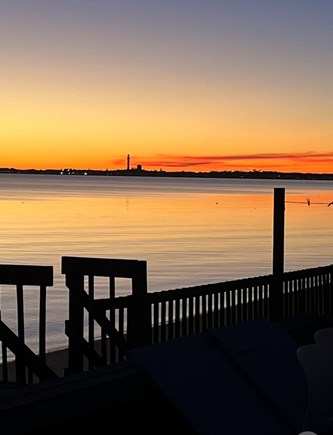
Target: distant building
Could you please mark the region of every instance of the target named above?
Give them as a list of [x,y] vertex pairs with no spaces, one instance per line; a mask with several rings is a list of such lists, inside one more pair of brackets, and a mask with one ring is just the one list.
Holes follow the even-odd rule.
[[137,170],[140,171],[142,171],[142,165],[140,164],[137,165]]
[[128,153],[127,158],[127,170],[130,170],[130,156]]

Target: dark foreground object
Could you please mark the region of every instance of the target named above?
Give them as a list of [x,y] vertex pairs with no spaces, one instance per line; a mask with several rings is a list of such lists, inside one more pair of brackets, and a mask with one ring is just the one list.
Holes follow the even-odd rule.
[[277,328],[267,321],[250,321],[227,327],[208,331],[202,334],[142,348],[138,348],[128,352],[131,360],[144,369],[147,375],[161,390],[195,433],[211,435],[225,434],[292,435],[301,431],[307,404],[307,388],[304,375],[296,357],[298,344],[291,336]]
[[240,435],[248,434],[295,435],[301,432],[307,403],[307,389],[304,375],[296,357],[297,348],[302,344],[312,342],[314,331],[328,324],[319,319],[304,317],[273,324],[265,320],[251,321],[222,328],[211,329],[204,333],[147,346],[139,347],[128,352],[128,361],[109,367],[105,367],[32,385],[2,384],[0,388],[0,427],[3,434],[18,435],[75,433],[86,434],[107,432],[114,435],[137,434],[186,435],[194,434],[211,435],[229,434]]

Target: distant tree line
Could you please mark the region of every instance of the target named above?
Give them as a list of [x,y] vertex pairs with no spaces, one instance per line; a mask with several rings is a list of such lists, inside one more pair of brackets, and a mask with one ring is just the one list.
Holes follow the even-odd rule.
[[256,170],[250,171],[216,171],[204,172],[182,171],[173,171],[167,172],[163,170],[145,170],[140,168],[125,170],[118,169],[116,170],[109,170],[75,169],[71,168],[61,169],[44,169],[46,170],[32,169],[0,168],[0,173],[7,174],[43,174],[50,175],[73,176],[77,175],[84,176],[135,176],[170,177],[217,178],[236,178],[259,179],[291,179],[314,180],[333,180],[333,174],[325,173],[312,173],[290,172],[266,171],[260,171]]

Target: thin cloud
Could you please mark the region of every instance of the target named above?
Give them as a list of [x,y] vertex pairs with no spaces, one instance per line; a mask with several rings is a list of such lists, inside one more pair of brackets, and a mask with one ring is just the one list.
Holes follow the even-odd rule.
[[[191,168],[199,170],[201,168],[204,170],[249,170],[250,165],[262,170],[277,170],[298,167],[307,168],[324,166],[333,163],[333,152],[322,152],[320,153],[309,151],[308,152],[292,153],[268,153],[220,155],[185,155],[163,154],[157,154],[150,157],[131,156],[131,166],[134,167],[138,164],[142,164],[144,168],[159,168],[182,169]],[[122,167],[126,166],[126,158],[113,160],[111,164],[115,166]]]
[[333,152],[320,153],[310,152],[304,153],[266,153],[248,154],[226,155],[215,155],[195,156],[183,155],[185,156],[173,155],[168,155],[160,154],[155,157],[162,159],[174,159],[182,161],[192,160],[205,162],[206,161],[217,161],[224,160],[222,161],[235,160],[258,160],[262,159],[266,160],[273,159],[293,159],[298,158],[309,160],[307,159],[312,159],[316,160],[321,159],[333,158]]
[[331,160],[333,160],[333,152],[318,153],[312,152],[308,152],[304,153],[266,153],[248,154],[226,155],[206,155],[202,156],[182,155],[184,156],[176,155],[158,154],[153,158],[145,160],[145,166],[159,166],[176,168],[177,167],[189,167],[206,166],[218,163],[222,166],[238,166],[252,162],[260,163],[261,166],[268,166],[274,163],[274,167],[283,167],[283,160],[286,164],[291,162],[308,163],[306,164],[316,163],[314,164],[326,163]]

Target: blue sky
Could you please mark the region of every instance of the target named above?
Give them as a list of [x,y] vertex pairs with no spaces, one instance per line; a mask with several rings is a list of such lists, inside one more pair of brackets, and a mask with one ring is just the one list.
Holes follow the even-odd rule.
[[[56,164],[87,166],[90,161],[94,167],[112,166],[130,151],[134,161],[142,163],[147,167],[159,167],[174,163],[181,166],[185,157],[192,157],[194,166],[207,156],[222,157],[211,162],[223,168],[229,155],[245,155],[276,154],[277,160],[257,161],[261,168],[283,166],[282,155],[333,153],[331,117],[333,101],[333,2],[328,0],[167,0],[2,0],[0,6],[0,51],[1,61],[0,90],[2,94],[0,109],[6,116],[0,124],[0,144],[6,148],[1,166],[15,165],[17,155],[35,156],[37,166]],[[20,161],[21,166],[34,164],[30,158]],[[241,162],[228,160],[230,167]],[[60,157],[51,162],[50,154]],[[309,162],[310,167],[323,164]]]

